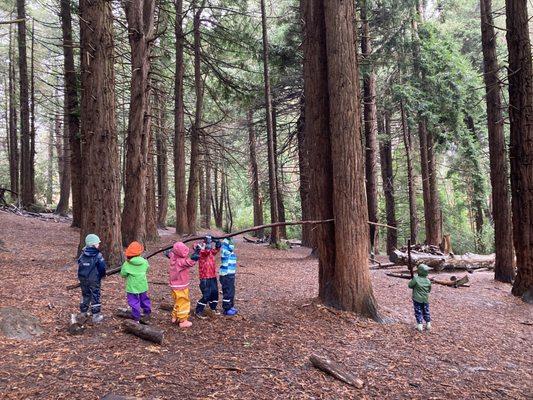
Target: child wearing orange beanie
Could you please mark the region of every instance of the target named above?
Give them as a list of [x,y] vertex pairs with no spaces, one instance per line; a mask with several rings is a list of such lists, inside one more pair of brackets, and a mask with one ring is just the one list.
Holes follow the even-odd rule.
[[144,314],[142,320],[145,321],[149,319],[151,311],[151,304],[147,293],[148,289],[147,273],[149,268],[148,261],[141,256],[144,250],[143,244],[133,241],[127,248],[125,252],[127,260],[121,267],[120,275],[126,279],[126,289],[128,305],[131,307],[131,313],[132,319],[138,322],[141,321],[141,308]]

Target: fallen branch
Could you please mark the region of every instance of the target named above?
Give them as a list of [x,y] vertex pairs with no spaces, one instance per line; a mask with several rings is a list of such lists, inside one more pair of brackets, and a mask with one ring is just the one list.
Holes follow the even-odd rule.
[[310,357],[310,361],[314,367],[332,376],[337,379],[354,387],[359,389],[363,389],[364,383],[361,379],[359,379],[351,373],[345,370],[343,366],[339,364],[334,362],[327,358],[314,354]]
[[218,366],[216,365],[211,367],[212,369],[221,370],[225,370],[241,372],[245,372],[245,370],[241,368],[233,366]]
[[145,340],[151,341],[155,343],[161,344],[163,340],[163,331],[156,328],[152,326],[139,324],[131,320],[127,320],[123,322],[122,326],[125,332],[132,334]]
[[[457,288],[458,287],[469,287],[469,283],[468,275],[466,275],[461,278],[457,280],[455,277],[451,277],[449,281],[445,281],[434,278],[429,278],[431,282],[437,284],[445,286]],[[387,276],[404,279],[411,279],[411,276],[404,273],[396,273],[392,272],[386,274]]]

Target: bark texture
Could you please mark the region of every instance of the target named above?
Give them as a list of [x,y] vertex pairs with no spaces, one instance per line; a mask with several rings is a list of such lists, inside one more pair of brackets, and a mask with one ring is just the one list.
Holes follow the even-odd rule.
[[510,150],[511,187],[513,236],[516,255],[517,273],[513,286],[512,293],[517,296],[521,296],[528,292],[530,299],[533,291],[533,78],[532,57],[528,23],[527,0],[506,0],[506,12],[507,40],[509,55],[508,79],[509,83]]
[[[385,138],[380,142],[380,156],[381,170],[385,203],[387,225],[394,227],[397,225],[395,211],[394,186],[393,161],[392,156],[392,149],[390,123],[390,114],[386,112],[384,115]],[[387,228],[387,254],[390,255],[397,247],[397,230],[392,228]]]
[[[249,109],[247,113],[247,122],[249,142],[249,164],[251,187],[253,203],[253,214],[254,226],[263,225],[263,209],[262,198],[260,189],[256,150],[257,146],[256,134],[253,119],[253,110]],[[254,236],[260,237],[264,236],[264,231],[262,230],[254,232]]]
[[509,169],[507,159],[504,132],[504,123],[498,73],[499,69],[496,50],[496,36],[492,14],[492,0],[480,0],[482,44],[484,67],[484,77],[486,92],[487,121],[489,138],[490,170],[490,177],[492,189],[492,203],[494,227],[495,261],[495,280],[511,283],[514,277],[512,228],[508,173]]
[[97,233],[102,242],[100,248],[109,264],[119,264],[122,260],[121,232],[119,198],[119,159],[115,119],[113,27],[113,17],[110,3],[103,0],[80,0],[81,65],[82,70],[81,81],[82,86],[81,111],[82,152],[84,169],[83,184],[84,205],[83,210],[83,220],[80,238],[80,247],[84,246],[85,236],[89,233]]
[[[309,160],[309,152],[306,139],[305,118],[305,98],[302,96],[300,104],[300,115],[297,124],[298,153],[300,185],[299,190],[301,204],[302,220],[309,220],[312,218],[310,201]],[[308,225],[302,225],[302,231],[301,238],[302,246],[313,247],[312,236],[312,227]]]

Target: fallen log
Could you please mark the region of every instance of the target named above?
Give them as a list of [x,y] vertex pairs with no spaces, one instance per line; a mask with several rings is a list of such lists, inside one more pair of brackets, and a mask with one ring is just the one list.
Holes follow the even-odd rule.
[[70,322],[68,328],[68,332],[72,335],[77,335],[83,333],[86,328],[86,325],[89,319],[89,318],[86,313],[81,313],[77,314],[73,313],[71,316]]
[[[419,252],[420,251],[411,251],[411,259],[414,266],[421,264],[425,264],[437,271],[450,270],[465,270],[469,271],[482,268],[494,269],[495,258],[494,254],[484,255],[469,253],[462,255],[437,255]],[[390,256],[390,261],[398,265],[408,265],[408,254],[399,250],[395,250]]]
[[122,326],[125,332],[129,333],[141,338],[158,344],[162,344],[164,333],[163,335],[163,331],[152,326],[147,325],[143,325],[135,322],[131,320],[127,320],[123,322]]
[[[468,275],[466,275],[459,279],[455,278],[457,277],[452,276],[449,281],[441,280],[434,278],[428,278],[433,283],[450,287],[470,287]],[[387,276],[404,279],[411,279],[410,274],[402,273],[397,273],[391,272],[386,274]]]
[[160,309],[166,311],[172,311],[175,305],[169,302],[161,302],[159,306]]
[[364,382],[351,373],[345,370],[343,366],[339,364],[334,362],[327,358],[313,354],[309,359],[313,366],[322,371],[332,376],[337,379],[354,387],[360,389],[362,389],[364,385]]

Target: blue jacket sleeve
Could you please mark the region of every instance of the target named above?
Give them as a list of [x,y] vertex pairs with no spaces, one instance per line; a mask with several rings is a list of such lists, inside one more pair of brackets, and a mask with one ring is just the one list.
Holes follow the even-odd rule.
[[101,253],[99,253],[97,257],[96,265],[99,277],[101,279],[106,276],[106,269],[107,267],[104,259]]

